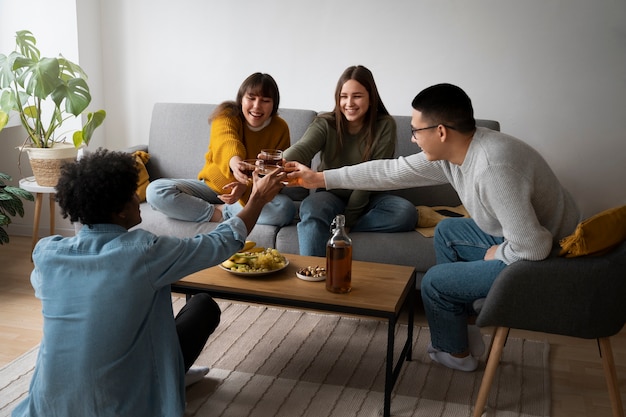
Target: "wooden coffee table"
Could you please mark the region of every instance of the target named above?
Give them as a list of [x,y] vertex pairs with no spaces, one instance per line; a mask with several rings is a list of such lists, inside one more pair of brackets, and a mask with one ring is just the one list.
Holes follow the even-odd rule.
[[[414,316],[415,288],[415,269],[411,267],[358,261],[353,261],[352,276],[352,292],[345,294],[337,294],[327,291],[323,282],[308,282],[297,278],[295,274],[298,269],[308,266],[325,266],[325,258],[303,256],[288,254],[286,256],[290,263],[284,270],[269,275],[249,277],[235,275],[218,267],[209,268],[188,276],[172,285],[172,291],[189,295],[201,292],[208,292],[215,298],[326,311],[336,313],[376,317],[388,320],[388,335],[386,361],[386,371],[383,415],[390,416],[391,393],[405,360],[411,360]],[[408,314],[407,337],[402,350],[394,365],[395,329],[399,315],[406,304]]]

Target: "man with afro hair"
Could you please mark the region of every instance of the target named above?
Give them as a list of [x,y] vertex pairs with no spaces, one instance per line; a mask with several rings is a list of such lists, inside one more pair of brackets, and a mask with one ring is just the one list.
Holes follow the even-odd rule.
[[40,240],[33,252],[34,269],[30,278],[37,297],[41,299],[44,319],[43,335],[28,397],[17,406],[12,416],[182,416],[185,408],[185,385],[202,378],[209,369],[191,368],[220,319],[220,308],[208,294],[196,294],[174,318],[169,285],[192,273],[218,264],[242,248],[264,205],[280,191],[282,174],[277,171],[262,178],[254,173],[252,193],[246,206],[237,216],[219,224],[213,232],[185,239],[155,235],[141,229],[128,230],[142,221],[136,192],[138,175],[134,159],[130,154],[100,149],[64,166],[56,188],[56,197],[64,217],[84,225],[74,237],[51,236]]

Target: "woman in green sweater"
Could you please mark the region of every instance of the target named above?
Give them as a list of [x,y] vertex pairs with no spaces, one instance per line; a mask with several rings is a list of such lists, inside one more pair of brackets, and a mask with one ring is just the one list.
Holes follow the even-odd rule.
[[[319,170],[337,168],[375,159],[393,158],[397,139],[395,122],[381,101],[371,70],[359,65],[347,68],[338,81],[335,93],[335,109],[331,112],[322,114],[314,120],[301,139],[283,153],[286,160],[309,164],[315,155],[320,152]],[[346,226],[353,231],[399,232],[414,230],[417,219],[416,207],[406,199],[384,192],[373,192],[342,189],[331,191],[319,190],[304,199],[300,207],[300,221],[298,225],[299,249],[301,255],[325,256],[325,248],[330,232],[331,222],[337,214],[345,214]]]
[[[226,101],[219,105],[208,119],[211,124],[210,143],[205,158],[205,165],[199,173],[197,180],[189,179],[159,179],[150,183],[146,191],[147,202],[154,208],[175,219],[198,222],[217,221],[235,216],[247,202],[251,189],[251,185],[240,164],[244,159],[255,159],[263,148],[284,149],[290,145],[289,129],[286,122],[277,115],[279,104],[279,91],[275,80],[268,74],[254,73],[245,80],[240,87],[235,101]],[[295,213],[295,205],[287,195],[280,194],[264,207],[257,223],[282,226],[292,223]],[[222,213],[220,206],[226,204]]]

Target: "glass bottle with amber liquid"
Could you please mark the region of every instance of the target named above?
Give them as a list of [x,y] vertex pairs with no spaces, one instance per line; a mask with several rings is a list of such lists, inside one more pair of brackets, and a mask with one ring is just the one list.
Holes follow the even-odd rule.
[[332,224],[334,228],[331,236],[327,243],[326,250],[326,290],[336,293],[348,293],[351,289],[352,250],[352,242],[345,230],[345,216],[339,213],[335,218]]

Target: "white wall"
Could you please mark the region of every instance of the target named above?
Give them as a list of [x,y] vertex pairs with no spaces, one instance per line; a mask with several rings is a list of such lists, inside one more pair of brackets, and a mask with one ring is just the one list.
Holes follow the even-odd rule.
[[[456,0],[363,0],[359,2],[343,0],[318,0],[311,2],[280,0],[223,2],[200,0],[132,0],[56,0],[54,8],[42,0],[40,7],[32,7],[28,19],[47,17],[62,4],[67,6],[68,16],[77,12],[81,65],[86,68],[108,114],[103,132],[107,147],[117,149],[147,141],[152,105],[160,101],[214,103],[233,98],[242,80],[254,71],[270,72],[277,80],[281,93],[281,107],[331,109],[334,88],[339,75],[348,65],[363,64],[372,69],[385,103],[393,114],[411,114],[410,101],[421,89],[438,82],[452,82],[464,88],[473,100],[476,117],[500,120],[503,130],[531,144],[544,155],[566,187],[573,193],[587,216],[606,208],[626,204],[626,148],[623,124],[626,119],[626,4],[623,0],[478,0],[471,2]],[[5,12],[17,15],[19,0],[0,1],[0,50],[6,50],[7,24],[15,25]],[[58,19],[54,23],[36,30],[43,35],[57,32]],[[101,55],[95,53],[101,42]]]
[[116,148],[147,141],[152,104],[161,101],[214,103],[233,98],[243,78],[256,70],[273,74],[280,86],[282,107],[330,109],[336,80],[347,65],[364,64],[372,70],[386,105],[393,114],[411,114],[410,100],[422,89],[437,82],[452,82],[464,88],[473,100],[476,117],[500,120],[503,130],[530,143],[544,155],[565,185],[571,190],[587,215],[612,206],[626,204],[626,149],[624,133],[626,82],[626,2],[619,0],[506,0],[448,1],[412,0],[378,1],[319,0],[312,2],[281,0],[223,2],[198,0],[165,1],[143,0],[108,0],[102,11],[102,24],[105,100],[110,117],[107,121],[107,145]]

